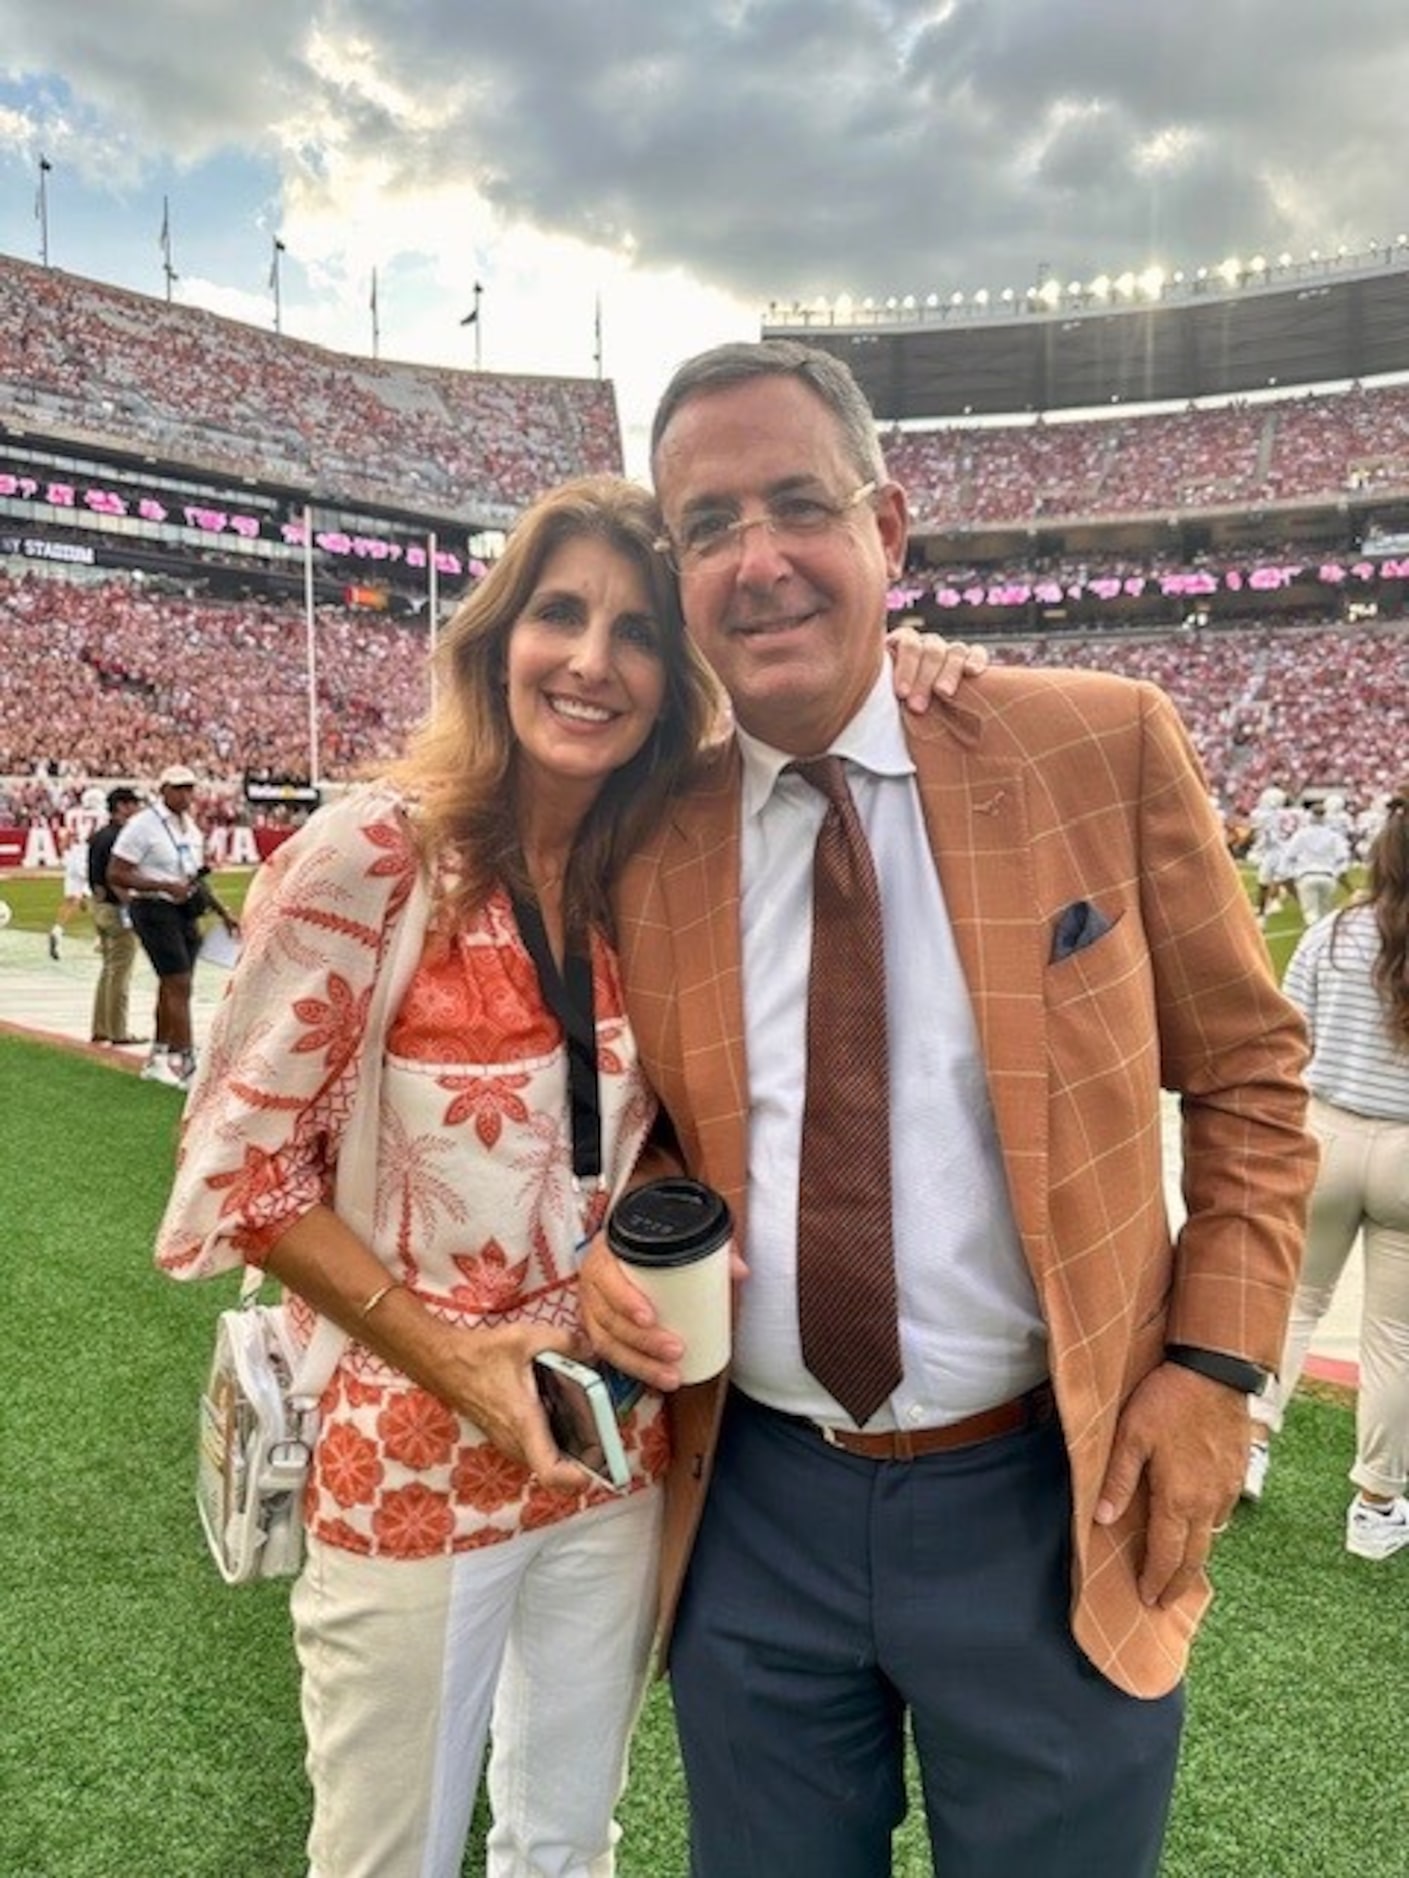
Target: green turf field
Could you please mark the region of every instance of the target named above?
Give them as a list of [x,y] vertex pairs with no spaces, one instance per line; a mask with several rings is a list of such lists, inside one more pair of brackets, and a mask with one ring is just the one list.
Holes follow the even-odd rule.
[[[233,1294],[234,1281],[183,1287],[154,1273],[149,1252],[170,1169],[177,1111],[168,1091],[41,1045],[0,1037],[0,1138],[5,1142],[5,1403],[0,1425],[0,1480],[4,1481],[0,1869],[6,1878],[298,1878],[306,1814],[296,1691],[282,1584],[226,1590],[205,1558],[192,1499],[194,1408],[217,1312]],[[1402,1674],[1409,1605],[1409,1553],[1379,1566],[1347,1557],[1341,1545],[1353,1427],[1345,1404],[1324,1394],[1295,1403],[1262,1506],[1241,1511],[1217,1554],[1219,1598],[1198,1646],[1190,1688],[1190,1722],[1164,1878],[1401,1878],[1404,1872]],[[655,1687],[638,1733],[618,1867],[621,1878],[676,1878],[686,1870],[683,1795],[665,1689]],[[923,1826],[913,1810],[896,1846],[900,1878],[929,1873]],[[483,1870],[478,1833],[464,1869]]]
[[[21,930],[46,931],[52,925],[63,897],[61,876],[56,873],[43,876],[20,876],[0,873],[0,897],[10,906],[14,927]],[[211,882],[219,899],[233,913],[238,915],[255,870],[243,868],[211,874]],[[65,931],[76,939],[93,935],[93,927],[87,911],[76,913]]]

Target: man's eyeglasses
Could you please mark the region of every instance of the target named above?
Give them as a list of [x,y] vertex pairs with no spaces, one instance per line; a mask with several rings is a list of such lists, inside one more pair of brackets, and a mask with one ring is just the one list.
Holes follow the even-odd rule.
[[751,517],[735,517],[722,510],[699,509],[684,520],[678,535],[664,535],[653,545],[681,575],[708,569],[721,569],[738,564],[746,531],[763,526],[781,545],[823,535],[841,521],[843,517],[875,493],[879,484],[871,479],[840,501],[797,491],[780,494],[769,501],[761,514]]

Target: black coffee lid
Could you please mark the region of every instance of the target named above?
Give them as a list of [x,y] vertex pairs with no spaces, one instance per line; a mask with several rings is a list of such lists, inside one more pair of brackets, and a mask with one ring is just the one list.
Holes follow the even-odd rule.
[[607,1239],[611,1249],[627,1261],[662,1266],[684,1265],[715,1249],[732,1232],[732,1218],[726,1201],[718,1192],[704,1184],[685,1177],[669,1177],[646,1184],[622,1196],[612,1210],[607,1223]]

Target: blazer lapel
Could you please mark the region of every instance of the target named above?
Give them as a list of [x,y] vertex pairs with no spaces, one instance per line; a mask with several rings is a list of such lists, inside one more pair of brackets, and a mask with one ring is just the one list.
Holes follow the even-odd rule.
[[740,764],[736,750],[689,797],[662,850],[660,879],[674,955],[682,1072],[688,1092],[689,1112],[695,1117],[707,1176],[729,1201],[741,1230],[747,1182],[747,1073],[742,986],[740,914]]
[[922,719],[901,713],[916,766],[924,816],[961,962],[969,988],[1015,1215],[1032,1269],[1037,1273],[1047,1257],[1048,1098],[1042,944],[1025,779],[1018,765],[983,755],[981,718],[969,710],[936,702]]

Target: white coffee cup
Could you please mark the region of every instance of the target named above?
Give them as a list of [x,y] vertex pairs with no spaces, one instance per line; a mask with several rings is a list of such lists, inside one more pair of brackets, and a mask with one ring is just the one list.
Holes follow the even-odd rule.
[[610,1213],[606,1227],[607,1245],[629,1268],[633,1281],[652,1303],[661,1325],[683,1338],[685,1350],[679,1366],[683,1383],[700,1382],[716,1375],[728,1364],[731,1348],[730,1248],[733,1226],[729,1207],[721,1195],[702,1183],[683,1177],[671,1177],[651,1182],[622,1196]]

